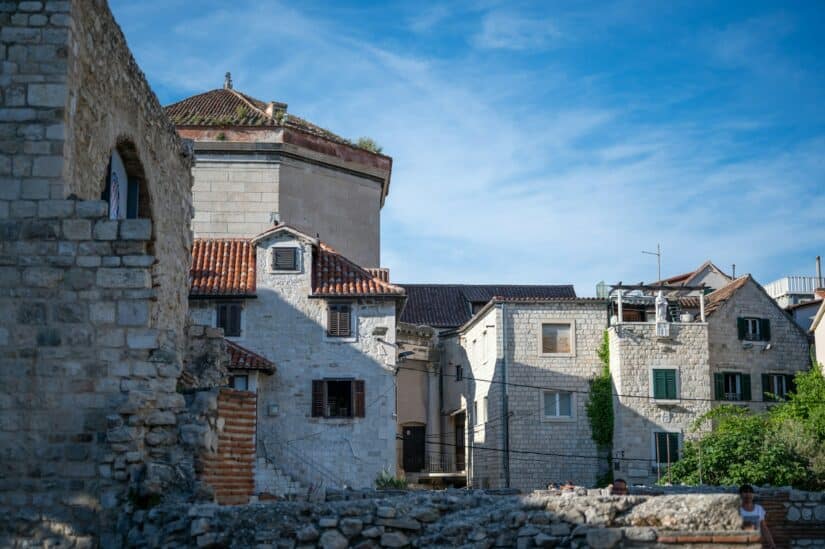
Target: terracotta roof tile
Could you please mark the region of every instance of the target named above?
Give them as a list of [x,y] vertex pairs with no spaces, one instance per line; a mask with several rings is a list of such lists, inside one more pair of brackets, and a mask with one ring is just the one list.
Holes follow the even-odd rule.
[[389,283],[349,260],[324,243],[319,243],[315,253],[313,269],[313,296],[405,296],[404,288]]
[[745,275],[738,278],[732,282],[721,288],[712,292],[705,297],[705,312],[706,316],[712,314],[719,309],[742,287],[751,279],[750,275]]
[[227,347],[227,351],[230,360],[229,369],[238,370],[251,370],[260,371],[271,374],[275,371],[275,364],[266,358],[251,351],[229,340],[226,340]]
[[256,293],[256,260],[255,249],[247,239],[196,239],[193,244],[192,253],[192,266],[190,272],[190,296],[250,296]]

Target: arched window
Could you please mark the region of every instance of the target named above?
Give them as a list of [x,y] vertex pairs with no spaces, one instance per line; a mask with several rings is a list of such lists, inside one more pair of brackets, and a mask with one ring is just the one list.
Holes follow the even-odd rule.
[[124,142],[111,151],[107,169],[104,189],[101,198],[109,204],[109,219],[131,219],[141,217],[150,218],[149,205],[149,198],[145,188],[143,170],[134,147],[130,142]]

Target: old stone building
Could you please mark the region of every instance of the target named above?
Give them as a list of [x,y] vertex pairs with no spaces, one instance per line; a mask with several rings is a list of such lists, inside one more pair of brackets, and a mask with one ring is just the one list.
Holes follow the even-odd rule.
[[[579,484],[592,485],[599,471],[598,450],[591,436],[589,421],[584,410],[590,380],[602,367],[596,352],[607,324],[606,303],[603,299],[572,298],[494,298],[462,327],[442,335],[445,349],[444,367],[445,409],[452,410],[451,418],[462,415],[467,418],[466,463],[469,484],[478,487],[512,487],[528,490],[546,487],[548,483],[571,480]],[[465,450],[451,440],[450,429],[445,428],[444,449]]]
[[370,267],[380,267],[380,214],[389,190],[392,161],[390,157],[355,146],[350,141],[287,112],[287,105],[279,102],[264,102],[233,89],[228,74],[224,87],[190,97],[165,107],[181,136],[193,140],[196,162],[193,172],[195,183],[193,189],[195,216],[192,227],[196,236],[205,238],[240,237],[250,238],[278,222],[286,223],[310,235],[317,235],[358,264]]
[[404,290],[387,282],[385,270],[364,270],[321,241],[283,223],[249,240],[195,240],[192,276],[191,311],[193,322],[222,327],[231,346],[240,346],[274,363],[274,374],[241,379],[236,371],[234,387],[257,392],[255,450],[257,459],[255,492],[264,494],[279,490],[272,478],[285,471],[306,485],[370,487],[382,469],[395,473],[396,449],[396,377],[396,320],[404,300]]
[[114,546],[121,542],[114,534],[119,514],[194,478],[194,462],[178,440],[177,424],[185,398],[175,390],[184,354],[191,216],[191,149],[179,138],[131,55],[119,28],[104,1],[19,1],[0,6],[0,56],[2,60],[0,126],[0,334],[0,545],[9,546],[19,540],[42,545],[81,543]]

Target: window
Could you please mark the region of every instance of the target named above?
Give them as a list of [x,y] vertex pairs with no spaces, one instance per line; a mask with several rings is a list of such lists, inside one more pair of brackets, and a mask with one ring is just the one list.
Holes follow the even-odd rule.
[[551,391],[553,392],[544,392],[544,416],[548,418],[572,418],[572,394],[569,392]]
[[675,462],[679,460],[679,434],[670,432],[655,432],[654,447],[654,455],[655,463],[662,465],[666,465]]
[[363,380],[323,379],[325,380],[312,380],[312,417],[339,418],[365,417],[365,388]]
[[219,303],[217,306],[217,319],[216,323],[217,327],[223,328],[225,337],[240,337],[241,333],[241,315],[242,307],[240,303]]
[[653,369],[652,373],[653,383],[653,395],[654,399],[663,400],[674,400],[678,399],[676,379],[677,373],[676,369]]
[[455,380],[460,382],[463,378],[463,366],[459,364],[455,366]]
[[763,400],[768,401],[785,400],[788,393],[795,392],[795,384],[793,375],[783,374],[762,374]]
[[473,403],[473,416],[474,424],[477,425],[481,423],[478,413],[478,402],[476,399]]
[[544,323],[541,329],[541,348],[543,354],[567,354],[572,353],[571,328],[571,323]]
[[230,377],[230,385],[233,389],[245,391],[248,391],[248,375],[235,375]]
[[751,384],[750,375],[733,372],[714,373],[715,396],[716,400],[739,401],[751,401]]
[[272,253],[272,269],[278,271],[293,271],[297,270],[297,259],[298,257],[297,248],[293,247],[274,247]]
[[489,419],[489,403],[488,396],[484,396],[483,401],[483,410],[484,418],[483,418],[485,423],[490,420]]
[[349,337],[352,335],[351,324],[351,306],[348,304],[330,304],[328,310],[328,325],[327,334],[331,337]]
[[765,319],[749,317],[741,317],[737,319],[738,333],[739,340],[750,341],[770,341],[770,323],[769,319]]
[[133,177],[129,177],[123,160],[116,150],[111,153],[106,177],[106,181],[101,198],[109,204],[109,219],[132,219],[138,217],[139,195],[139,181]]

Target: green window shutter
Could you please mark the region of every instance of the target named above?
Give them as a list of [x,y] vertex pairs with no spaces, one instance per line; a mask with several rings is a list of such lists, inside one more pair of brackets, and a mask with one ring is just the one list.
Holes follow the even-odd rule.
[[676,370],[665,370],[665,398],[669,399],[674,400],[678,398],[676,388]]
[[666,370],[654,369],[653,372],[654,398],[658,399],[662,399],[666,398]]
[[770,328],[770,319],[760,319],[760,330],[761,340],[766,341],[770,341],[771,337]]
[[750,401],[752,399],[751,390],[751,378],[750,374],[741,374],[742,394],[742,400],[746,401]]
[[666,461],[669,457],[669,461],[672,463],[679,460],[679,437],[678,433],[667,433],[668,440],[669,456],[666,456]]
[[657,463],[665,463],[667,459],[666,453],[667,443],[666,433],[662,432],[655,433],[656,457]]
[[761,374],[761,379],[763,395],[763,401],[770,401],[774,399],[770,395],[771,391],[770,384],[770,376],[767,374]]
[[717,400],[724,400],[724,375],[721,373],[714,373],[715,398]]
[[746,335],[746,322],[744,318],[740,317],[737,318],[738,338],[740,340],[744,340]]

